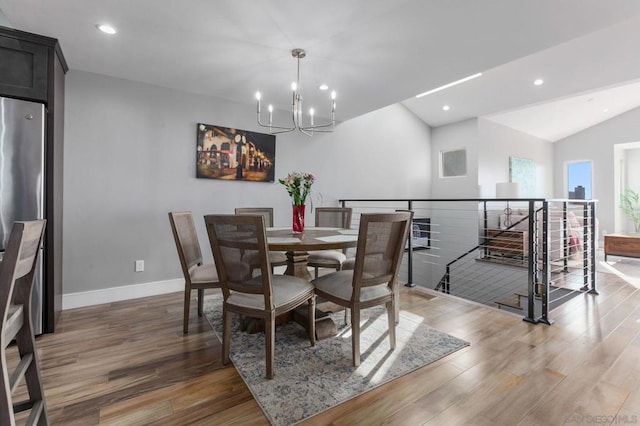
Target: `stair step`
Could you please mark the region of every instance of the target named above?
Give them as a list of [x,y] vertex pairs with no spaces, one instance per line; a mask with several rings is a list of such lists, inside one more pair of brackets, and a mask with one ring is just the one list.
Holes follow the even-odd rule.
[[511,308],[516,309],[522,310],[523,309],[520,303],[520,299],[521,298],[516,295],[514,295],[514,296],[506,298],[501,299],[493,302],[497,304],[500,309],[502,306],[506,306]]
[[[528,292],[525,290],[518,290],[520,291],[516,291],[514,294],[519,297],[528,297]],[[555,286],[553,282],[550,282],[550,287],[549,285],[550,290],[561,288],[562,287]],[[535,295],[534,297],[537,299],[541,299],[541,296]]]

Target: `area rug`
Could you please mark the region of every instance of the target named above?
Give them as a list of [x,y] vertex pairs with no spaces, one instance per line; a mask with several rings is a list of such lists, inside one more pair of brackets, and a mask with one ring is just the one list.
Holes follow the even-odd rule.
[[[234,321],[231,346],[231,360],[271,423],[275,425],[289,425],[294,424],[437,360],[466,346],[468,342],[433,329],[421,323],[421,317],[401,311],[400,322],[397,328],[397,343],[395,351],[391,351],[389,346],[387,316],[385,307],[375,307],[362,311],[361,364],[357,369],[352,366],[350,326],[344,325],[344,312],[330,314],[338,327],[338,336],[318,341],[315,347],[311,347],[304,328],[293,322],[277,326],[275,349],[275,376],[271,381],[265,378],[266,373],[264,333],[250,334],[240,331],[238,321]],[[205,315],[218,337],[222,338],[222,300],[220,295],[216,294],[205,298]]]

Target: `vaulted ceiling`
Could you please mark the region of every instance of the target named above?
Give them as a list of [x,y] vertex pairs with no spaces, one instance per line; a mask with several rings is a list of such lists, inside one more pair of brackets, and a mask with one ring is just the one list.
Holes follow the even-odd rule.
[[[293,48],[304,48],[308,54],[301,62],[301,87],[306,108],[313,105],[320,116],[329,107],[328,95],[317,88],[323,82],[338,92],[336,117],[341,122],[399,101],[433,127],[473,117],[486,117],[503,124],[552,141],[640,105],[640,2],[633,0],[538,0],[534,1],[492,0],[336,0],[314,1],[286,0],[193,0],[186,2],[162,0],[55,0],[0,0],[4,22],[17,29],[58,38],[70,68],[252,104],[257,90],[277,108],[287,109],[290,102],[289,84],[295,79],[296,63],[290,53]],[[481,71],[481,77],[418,99],[415,95]],[[96,30],[99,23],[109,23],[119,31],[112,37]],[[538,77],[545,81],[540,87],[532,84]]]

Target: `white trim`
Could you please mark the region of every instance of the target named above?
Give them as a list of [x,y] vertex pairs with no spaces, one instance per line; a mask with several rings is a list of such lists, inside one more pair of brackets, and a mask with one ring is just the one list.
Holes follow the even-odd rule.
[[90,291],[65,294],[62,297],[62,309],[64,310],[95,305],[150,296],[182,291],[184,290],[184,278],[161,281],[121,286]]

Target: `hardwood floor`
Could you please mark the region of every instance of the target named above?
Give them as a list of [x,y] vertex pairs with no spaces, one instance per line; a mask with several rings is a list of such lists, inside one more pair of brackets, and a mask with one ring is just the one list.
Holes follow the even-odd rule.
[[[471,346],[305,421],[308,425],[343,424],[461,425],[476,424],[587,424],[611,415],[604,423],[640,423],[640,290],[614,275],[598,273],[600,296],[580,295],[561,306],[550,315],[556,322],[551,326],[527,324],[518,316],[443,295],[402,287],[401,308],[423,317],[426,324],[472,342]],[[183,425],[188,424],[268,424],[266,418],[234,368],[220,365],[220,343],[205,320],[192,313],[189,335],[182,335],[182,294],[165,295],[62,312],[58,332],[37,339],[50,421],[56,425],[137,424]]]

